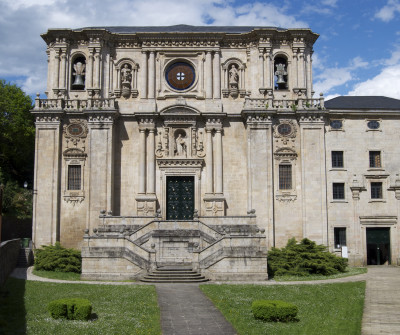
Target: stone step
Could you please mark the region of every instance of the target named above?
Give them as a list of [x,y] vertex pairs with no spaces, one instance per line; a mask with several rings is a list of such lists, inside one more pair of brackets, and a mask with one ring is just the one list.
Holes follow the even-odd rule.
[[145,282],[164,283],[181,283],[200,282],[204,282],[209,280],[196,271],[192,270],[192,268],[188,267],[174,267],[160,267],[144,276],[141,281]]

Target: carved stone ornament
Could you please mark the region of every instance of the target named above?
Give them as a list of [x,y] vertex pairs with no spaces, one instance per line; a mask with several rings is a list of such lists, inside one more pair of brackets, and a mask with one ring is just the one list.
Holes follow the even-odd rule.
[[297,195],[289,193],[281,193],[276,195],[276,200],[280,201],[278,202],[286,203],[293,202],[297,199]]
[[286,160],[290,160],[292,161],[297,159],[297,155],[296,151],[290,148],[286,147],[282,148],[280,148],[274,152],[274,156],[276,160],[281,161]]
[[81,139],[85,139],[87,137],[88,131],[87,125],[85,121],[83,120],[75,119],[71,119],[69,123],[64,125],[63,128],[64,137],[65,137],[67,143],[67,147],[70,142],[77,146]]
[[64,197],[64,201],[68,203],[71,203],[74,207],[77,203],[81,203],[83,202],[85,197],[83,192],[68,192],[68,194],[65,194]]
[[281,120],[279,124],[273,126],[274,133],[274,137],[277,138],[295,138],[297,133],[297,130],[295,122],[291,120]]

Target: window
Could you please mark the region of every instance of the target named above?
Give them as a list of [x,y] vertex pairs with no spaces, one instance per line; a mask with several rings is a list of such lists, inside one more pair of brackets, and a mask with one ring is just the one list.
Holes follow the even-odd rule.
[[382,193],[382,182],[371,182],[371,199],[381,199],[383,198]]
[[344,183],[333,183],[333,199],[345,199],[344,187]]
[[343,160],[343,151],[332,151],[332,168],[342,168],[344,167]]
[[68,190],[81,190],[81,165],[69,165],[68,168]]
[[279,189],[283,190],[287,190],[292,189],[292,166],[290,165],[285,165],[281,164],[283,165],[279,165]]
[[380,168],[381,166],[381,152],[379,151],[370,151],[369,154],[369,160],[370,168]]
[[334,228],[334,244],[335,248],[341,248],[342,246],[346,246],[346,228]]

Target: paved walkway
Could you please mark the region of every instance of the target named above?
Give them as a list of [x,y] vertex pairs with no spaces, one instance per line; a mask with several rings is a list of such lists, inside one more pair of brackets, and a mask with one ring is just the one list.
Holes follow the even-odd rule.
[[390,335],[400,334],[400,267],[377,266],[375,267],[368,267],[368,271],[366,285],[366,292],[362,328],[362,335],[392,334]]
[[[195,335],[199,334],[206,335],[232,335],[236,334],[233,328],[209,300],[205,297],[196,284],[156,284],[161,314],[161,322],[163,335]],[[362,335],[388,334],[393,335],[400,334],[400,267],[378,266],[380,267],[368,267],[368,273],[360,275],[336,279],[311,281],[281,282],[268,281],[264,282],[230,282],[230,284],[288,285],[296,285],[300,284],[315,285],[319,284],[360,281],[366,280],[366,293],[362,326]],[[13,277],[29,280],[52,282],[66,282],[74,284],[79,284],[83,283],[101,285],[124,285],[147,284],[140,282],[109,282],[87,281],[63,281],[39,277],[32,274],[32,268],[26,269],[18,268],[12,273]]]

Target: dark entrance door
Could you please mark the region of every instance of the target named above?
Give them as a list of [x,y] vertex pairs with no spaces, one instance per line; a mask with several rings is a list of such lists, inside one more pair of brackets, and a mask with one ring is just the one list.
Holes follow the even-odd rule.
[[390,264],[390,228],[367,228],[366,232],[367,242],[367,265],[377,265]]
[[192,220],[194,211],[194,176],[168,176],[167,179],[167,220]]

